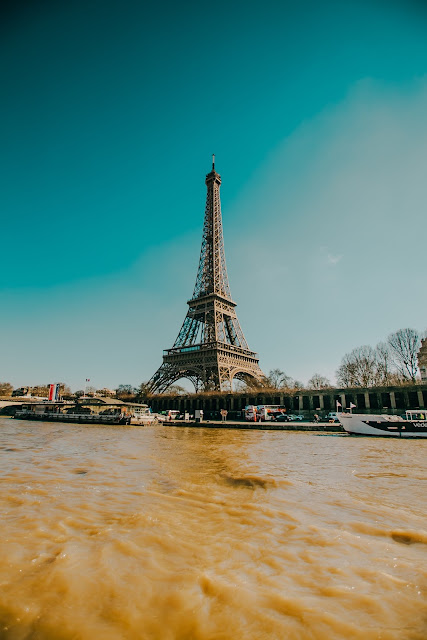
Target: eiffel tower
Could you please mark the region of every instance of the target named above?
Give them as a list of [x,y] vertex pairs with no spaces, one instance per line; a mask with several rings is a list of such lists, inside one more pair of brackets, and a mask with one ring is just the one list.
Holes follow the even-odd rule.
[[231,390],[233,378],[246,381],[249,377],[260,381],[264,376],[259,366],[259,361],[255,352],[250,351],[239,323],[235,309],[236,305],[231,297],[225,259],[220,199],[221,176],[215,171],[215,156],[213,156],[212,171],[206,176],[207,194],[201,251],[195,287],[184,322],[172,348],[164,351],[163,363],[148,383],[148,389],[153,393],[163,393],[168,387],[181,378],[186,378],[192,381],[196,390]]

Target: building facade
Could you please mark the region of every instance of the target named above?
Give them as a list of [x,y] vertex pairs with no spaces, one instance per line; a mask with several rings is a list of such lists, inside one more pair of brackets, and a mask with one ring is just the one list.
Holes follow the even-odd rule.
[[420,350],[418,354],[418,364],[421,376],[421,381],[427,383],[427,338],[424,338],[421,342],[421,346]]

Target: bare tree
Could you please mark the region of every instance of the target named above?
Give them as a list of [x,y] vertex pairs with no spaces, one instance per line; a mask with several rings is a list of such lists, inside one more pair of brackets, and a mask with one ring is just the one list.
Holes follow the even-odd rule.
[[238,390],[241,392],[255,392],[258,390],[281,389],[284,385],[284,379],[293,380],[287,376],[280,369],[273,369],[275,370],[270,370],[269,375],[258,379],[250,376],[245,376],[244,380],[238,381]]
[[85,390],[85,395],[94,397],[96,394],[96,388],[92,386],[87,386]]
[[65,383],[64,382],[60,382],[59,385],[59,393],[61,397],[65,396],[70,397],[68,396],[72,396],[72,392],[70,387]]
[[251,392],[257,391],[259,389],[264,389],[269,388],[268,378],[264,376],[261,380],[253,378],[247,375],[244,380],[240,381],[239,382],[240,391],[244,391]]
[[13,386],[8,382],[0,382],[0,396],[11,396],[13,390]]
[[387,341],[390,348],[395,365],[398,371],[405,379],[415,381],[418,370],[418,366],[417,355],[420,348],[420,335],[416,330],[408,328],[401,329],[394,333],[390,334]]
[[294,380],[290,379],[292,380],[292,383],[288,388],[295,390],[301,390],[305,388],[304,383],[296,379]]
[[307,387],[310,389],[315,389],[317,390],[322,389],[329,388],[332,386],[329,380],[325,377],[320,374],[316,373],[308,380]]
[[285,375],[285,373],[279,369],[277,367],[276,369],[270,370],[268,375],[267,378],[266,382],[269,387],[275,389],[279,389],[282,385],[282,380]]
[[379,342],[375,350],[377,363],[376,380],[376,384],[386,386],[395,382],[395,378],[396,376],[393,370],[393,362],[388,343]]
[[180,385],[174,384],[170,386],[169,386],[167,390],[168,393],[172,395],[184,395],[188,393],[186,389]]
[[132,385],[128,384],[120,384],[116,390],[116,398],[129,400],[130,398],[135,396],[138,392],[138,389],[135,389]]
[[137,397],[139,401],[149,398],[152,395],[148,382],[142,382],[137,389]]
[[337,382],[344,387],[369,387],[377,384],[378,376],[377,356],[375,350],[368,345],[365,345],[354,349],[343,357],[341,364],[337,372]]
[[292,378],[279,369],[272,369],[269,373],[266,380],[266,385],[270,388],[275,389],[288,388],[292,388],[294,382]]

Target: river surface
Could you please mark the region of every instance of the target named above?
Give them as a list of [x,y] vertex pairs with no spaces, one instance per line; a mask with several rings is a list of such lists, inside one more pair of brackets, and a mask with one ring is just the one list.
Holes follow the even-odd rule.
[[232,430],[159,426],[130,427],[42,423],[0,418],[0,640],[333,640],[337,639],[426,640],[427,636],[427,481],[427,441],[352,437],[317,433]]

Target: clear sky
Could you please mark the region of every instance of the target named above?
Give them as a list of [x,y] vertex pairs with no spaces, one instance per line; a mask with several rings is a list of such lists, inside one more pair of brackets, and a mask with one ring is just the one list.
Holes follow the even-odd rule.
[[194,285],[200,250],[206,188],[204,182],[214,152],[222,179],[221,196],[228,272],[239,319],[251,349],[258,352],[264,372],[276,367],[305,382],[315,371],[332,379],[343,355],[358,345],[375,344],[400,327],[427,328],[426,262],[427,214],[427,12],[425,3],[406,0],[291,2],[277,0],[143,3],[136,0],[100,0],[65,2],[8,2],[1,22],[0,179],[1,234],[0,257],[0,379],[18,385],[65,381],[78,390],[88,377],[96,388],[146,382],[161,363],[163,349],[171,347],[183,321]]

